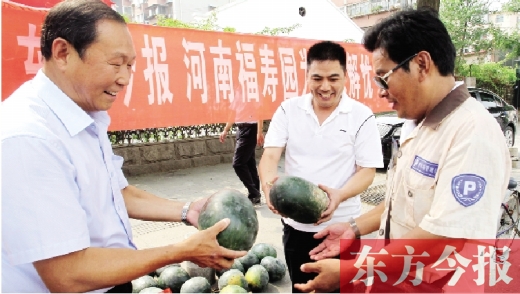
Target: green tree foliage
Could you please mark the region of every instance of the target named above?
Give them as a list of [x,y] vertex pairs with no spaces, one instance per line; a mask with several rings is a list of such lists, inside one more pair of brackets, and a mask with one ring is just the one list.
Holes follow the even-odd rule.
[[456,68],[456,72],[460,71],[462,66],[465,62],[463,58],[464,56],[464,48],[474,52],[481,52],[486,53],[493,49],[493,42],[491,36],[499,33],[494,28],[492,24],[487,21],[487,17],[489,10],[490,0],[443,0],[440,6],[440,16],[446,27],[451,37],[457,51]]
[[520,12],[520,0],[511,0],[506,3],[505,3],[503,7],[504,11],[513,12]]
[[513,85],[516,80],[515,68],[507,67],[499,63],[490,63],[476,64],[468,65],[470,64],[465,64],[461,66],[459,74],[462,76],[470,76],[475,77],[478,81],[493,85],[497,87],[500,85]]
[[296,29],[302,26],[298,23],[288,27],[286,27],[270,28],[266,26],[262,31],[256,33],[256,34],[263,35],[277,36],[283,34],[287,34],[287,35]]
[[[167,18],[161,15],[158,16],[157,25],[167,27],[186,28],[203,30],[210,31],[217,31],[222,29],[217,25],[217,17],[214,11],[209,17],[199,21],[195,22],[188,23],[177,19]],[[231,28],[224,28],[229,31]]]

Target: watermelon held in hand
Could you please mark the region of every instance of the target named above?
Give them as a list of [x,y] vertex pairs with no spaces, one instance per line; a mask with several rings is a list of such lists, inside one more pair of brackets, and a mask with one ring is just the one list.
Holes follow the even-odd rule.
[[170,288],[172,292],[179,292],[182,286],[186,281],[190,279],[189,275],[184,269],[180,267],[172,266],[164,269],[158,279],[158,283],[159,287],[164,288],[162,289]]
[[249,250],[253,245],[256,239],[259,227],[256,211],[247,196],[236,190],[230,189],[224,189],[210,196],[206,203],[201,210],[198,220],[199,230],[203,230],[209,228],[222,219],[229,218],[231,222],[226,229],[218,234],[217,239],[220,245],[231,250]]
[[209,282],[206,278],[202,277],[193,277],[187,281],[183,284],[180,290],[180,293],[211,293],[211,286]]
[[298,222],[306,224],[311,224],[315,223],[321,218],[321,214],[326,210],[329,204],[330,200],[326,193],[316,185],[302,178],[294,176],[280,176],[275,182],[271,188],[269,195],[270,202],[279,213]]

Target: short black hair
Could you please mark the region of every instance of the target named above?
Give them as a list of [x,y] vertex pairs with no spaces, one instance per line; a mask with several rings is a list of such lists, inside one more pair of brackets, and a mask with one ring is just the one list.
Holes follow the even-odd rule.
[[[445,26],[439,18],[437,12],[430,8],[426,7],[422,7],[417,9],[399,11],[378,23],[365,32],[363,40],[363,45],[368,51],[372,52],[380,48],[389,56],[387,57],[396,63],[403,62],[406,58],[421,51],[428,51],[439,72],[443,76],[454,75],[456,52],[455,47]],[[406,63],[402,68],[408,72],[410,67]]]
[[126,25],[124,18],[110,7],[100,0],[66,0],[59,3],[51,9],[45,18],[41,34],[41,48],[42,56],[48,61],[52,55],[52,44],[56,38],[62,38],[71,43],[82,59],[85,51],[97,38],[97,25],[100,20],[112,20]]
[[322,41],[311,46],[308,51],[307,56],[307,67],[308,69],[313,61],[326,61],[328,60],[333,61],[337,60],[340,64],[344,71],[346,71],[346,52],[344,48],[340,44],[329,41]]

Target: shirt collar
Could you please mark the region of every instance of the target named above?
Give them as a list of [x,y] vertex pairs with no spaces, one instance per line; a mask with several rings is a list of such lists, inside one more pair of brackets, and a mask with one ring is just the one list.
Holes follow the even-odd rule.
[[[347,95],[345,89],[342,93],[342,96],[338,105],[336,109],[334,109],[341,113],[347,113],[351,111],[352,109],[353,100]],[[299,104],[299,107],[306,111],[307,113],[311,113],[314,111],[312,105],[312,97],[313,99],[312,93],[309,93],[304,96],[304,99],[300,100]]]
[[463,82],[456,82],[455,86],[452,90],[441,102],[436,105],[424,120],[423,125],[431,128],[436,129],[443,120],[450,114],[467,100],[470,96],[469,92],[466,86],[463,86]]
[[105,111],[99,111],[88,113],[81,108],[46,76],[40,68],[33,80],[33,85],[40,98],[44,101],[63,124],[71,136],[75,136],[82,131],[95,122],[99,122],[108,126],[111,120]]

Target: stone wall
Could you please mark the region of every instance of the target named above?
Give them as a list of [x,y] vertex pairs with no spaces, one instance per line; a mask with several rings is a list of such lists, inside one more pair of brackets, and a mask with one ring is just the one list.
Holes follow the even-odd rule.
[[[126,176],[133,176],[152,173],[165,172],[182,169],[225,163],[231,164],[233,157],[235,145],[235,136],[228,136],[224,143],[221,144],[218,137],[212,137],[183,140],[172,142],[143,144],[128,146],[113,146],[114,153],[124,158],[123,171]],[[257,158],[261,155],[262,149],[257,147],[256,154]]]

